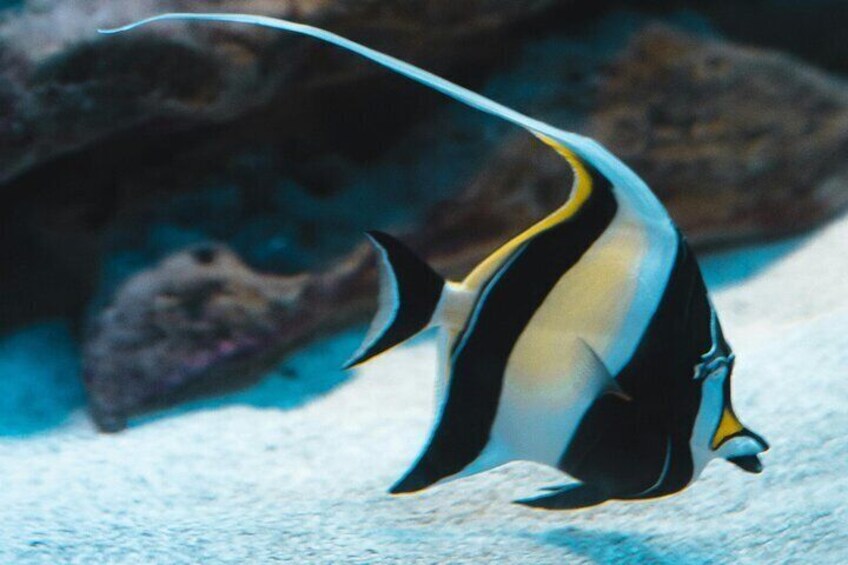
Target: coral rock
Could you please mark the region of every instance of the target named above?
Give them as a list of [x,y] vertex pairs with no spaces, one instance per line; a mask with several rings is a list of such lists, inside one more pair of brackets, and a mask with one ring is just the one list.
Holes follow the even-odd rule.
[[[282,335],[289,335],[293,344],[309,333],[310,324],[301,322],[297,309],[313,306],[304,292],[305,277],[267,277],[254,273],[225,247],[204,245],[173,255],[155,267],[130,279],[90,325],[84,351],[84,379],[89,395],[92,413],[100,429],[113,432],[124,427],[128,416],[143,409],[193,395],[193,386],[202,380],[205,388],[218,384],[227,389],[243,384],[261,367]],[[216,381],[215,375],[224,377]]]
[[754,237],[774,236],[807,228],[843,209],[848,203],[848,92],[842,83],[785,55],[712,40],[696,40],[657,26],[638,34],[602,82],[597,110],[592,115],[592,133],[642,175],[667,206],[683,229],[700,243],[718,243]]
[[[848,99],[838,83],[783,56],[707,40],[690,39],[665,29],[651,28],[637,35],[600,82],[597,103],[588,120],[593,132],[646,178],[693,241],[702,244],[795,231],[835,213],[848,202]],[[85,347],[85,376],[95,417],[102,429],[120,429],[127,416],[157,404],[177,402],[185,393],[240,386],[300,344],[330,330],[364,319],[374,302],[376,279],[370,252],[361,246],[324,272],[287,277],[256,274],[223,247],[204,247],[181,252],[127,282],[93,323]],[[526,136],[508,137],[477,174],[453,198],[436,206],[420,222],[407,227],[404,238],[446,276],[458,277],[512,235],[521,231],[558,205],[572,182],[565,163],[545,147]]]

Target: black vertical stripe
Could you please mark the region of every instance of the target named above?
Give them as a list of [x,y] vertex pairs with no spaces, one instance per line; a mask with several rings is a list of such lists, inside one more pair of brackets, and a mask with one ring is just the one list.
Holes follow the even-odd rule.
[[[643,497],[659,496],[680,490],[690,482],[694,470],[689,442],[701,399],[701,383],[694,379],[694,368],[712,345],[710,328],[712,311],[700,270],[684,238],[678,234],[678,251],[669,280],[660,303],[630,360],[616,377],[620,386],[633,400],[626,409],[604,398],[597,400],[581,422],[560,462],[560,469],[589,484],[602,486],[615,497],[626,498],[642,491],[644,486],[657,478],[664,454],[657,446],[671,439],[672,453],[669,469],[662,483]],[[722,339],[718,347],[729,349]]]
[[612,395],[603,395],[596,400],[585,414],[560,464],[562,470],[614,498],[646,491],[655,484],[662,471],[669,443],[669,435],[662,420],[654,412],[642,410],[638,403]]
[[457,340],[453,353],[452,376],[442,415],[427,449],[412,470],[393,488],[393,492],[407,492],[421,489],[443,478],[457,473],[474,460],[488,443],[502,388],[504,372],[513,347],[533,315],[555,285],[570,268],[574,266],[611,223],[618,208],[610,182],[596,170],[584,163],[594,184],[586,202],[568,219],[540,233],[521,246],[489,281],[482,292],[464,336]]

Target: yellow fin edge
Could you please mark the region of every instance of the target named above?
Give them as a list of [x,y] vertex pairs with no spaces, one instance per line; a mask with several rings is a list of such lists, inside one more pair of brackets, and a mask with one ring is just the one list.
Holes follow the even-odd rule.
[[510,256],[512,252],[529,239],[546,230],[567,220],[575,214],[589,198],[593,188],[591,176],[582,162],[573,151],[551,138],[538,133],[532,133],[539,139],[554,150],[568,162],[574,173],[574,182],[568,198],[564,204],[552,213],[510,240],[495,251],[476,267],[462,282],[463,286],[470,289],[476,289]]

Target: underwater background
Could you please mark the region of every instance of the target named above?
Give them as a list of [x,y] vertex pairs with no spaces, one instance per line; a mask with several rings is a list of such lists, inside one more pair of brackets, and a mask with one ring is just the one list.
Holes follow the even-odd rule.
[[[279,561],[299,563],[840,563],[848,560],[848,252],[848,41],[848,0],[663,1],[219,0],[201,3],[172,0],[18,0],[0,3],[0,233],[0,563],[238,563]],[[762,476],[748,475],[720,462],[711,465],[697,484],[673,498],[638,504],[614,503],[574,514],[532,512],[509,503],[563,477],[537,465],[518,463],[409,498],[384,494],[425,440],[434,405],[435,345],[429,334],[364,368],[344,373],[339,367],[357,345],[374,304],[375,275],[362,233],[377,228],[399,235],[446,275],[460,276],[485,255],[558,205],[572,181],[566,166],[509,125],[469,109],[347,53],[300,37],[244,26],[167,23],[120,36],[100,36],[95,31],[165,11],[203,11],[267,14],[319,25],[426,68],[539,119],[597,138],[647,180],[694,245],[726,334],[736,350],[735,406],[772,444]]]

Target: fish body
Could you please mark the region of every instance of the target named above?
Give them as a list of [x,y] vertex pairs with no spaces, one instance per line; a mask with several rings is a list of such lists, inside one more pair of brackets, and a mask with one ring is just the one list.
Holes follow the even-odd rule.
[[[759,470],[758,453],[768,448],[764,440],[738,423],[730,403],[729,378],[733,355],[722,334],[699,269],[686,240],[669,219],[646,218],[624,189],[562,146],[544,138],[572,164],[576,181],[567,204],[496,251],[461,282],[430,285],[432,310],[420,318],[421,327],[439,326],[442,402],[430,441],[414,466],[391,490],[396,493],[415,491],[437,483],[481,472],[515,460],[533,461],[555,467],[583,482],[522,503],[545,508],[579,508],[612,499],[647,499],[672,494],[693,483],[709,460],[720,456],[719,444],[733,439],[725,454],[745,469]],[[372,234],[372,241],[381,252],[384,289],[399,289],[383,295],[381,312],[403,311],[403,296],[421,296],[422,289],[403,291],[409,280],[421,281],[408,260],[394,259],[400,244],[385,234]],[[350,363],[364,362],[405,338],[384,315]]]
[[401,243],[385,233],[368,234],[379,255],[380,291],[378,311],[362,344],[347,366],[363,363],[430,327],[439,328],[439,401],[434,429],[420,457],[390,491],[401,494],[487,470],[514,460],[529,460],[557,468],[579,481],[522,503],[540,508],[567,509],[591,506],[612,499],[648,499],[675,493],[693,482],[711,459],[724,458],[752,473],[762,469],[757,455],[768,448],[764,440],[738,422],[730,401],[730,376],[734,361],[690,247],[642,178],[594,140],[540,122],[414,66],[321,29],[271,18],[234,14],[171,14],[152,18],[114,31],[164,19],[195,19],[257,24],[304,34],[348,49],[469,105],[520,126],[561,155],[574,172],[573,188],[562,206],[496,250],[461,281],[446,281]]

